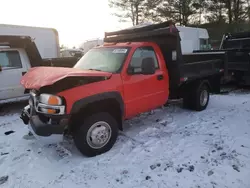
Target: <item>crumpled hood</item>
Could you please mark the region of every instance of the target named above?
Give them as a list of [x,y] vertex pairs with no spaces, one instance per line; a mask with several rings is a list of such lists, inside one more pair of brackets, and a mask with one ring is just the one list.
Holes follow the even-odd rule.
[[111,73],[98,71],[86,70],[81,70],[73,68],[55,67],[34,67],[36,68],[32,68],[22,77],[21,82],[21,84],[27,89],[39,89],[42,87],[54,84],[54,83],[67,77],[108,77],[108,78],[113,74]]

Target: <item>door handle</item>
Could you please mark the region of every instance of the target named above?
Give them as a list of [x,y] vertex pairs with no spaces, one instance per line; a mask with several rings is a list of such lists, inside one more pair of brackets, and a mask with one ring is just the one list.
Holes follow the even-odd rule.
[[163,75],[157,75],[157,80],[163,80],[164,76],[163,78]]

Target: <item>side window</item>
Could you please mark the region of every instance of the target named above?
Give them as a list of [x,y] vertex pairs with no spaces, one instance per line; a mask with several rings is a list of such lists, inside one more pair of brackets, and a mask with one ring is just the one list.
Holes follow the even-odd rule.
[[200,39],[200,50],[208,50],[208,46],[209,48],[208,43],[208,39]]
[[0,51],[0,64],[2,68],[22,68],[22,65],[21,60],[19,54],[19,52],[17,51]]
[[142,61],[144,58],[151,57],[154,59],[155,67],[155,69],[159,69],[159,65],[158,62],[154,49],[151,47],[139,47],[141,48],[137,48],[133,55],[129,66],[133,68],[134,70],[134,72],[139,72],[141,71],[141,67]]
[[154,49],[151,47],[143,47],[143,58],[152,57],[154,60],[156,70],[157,69],[159,69],[159,65]]

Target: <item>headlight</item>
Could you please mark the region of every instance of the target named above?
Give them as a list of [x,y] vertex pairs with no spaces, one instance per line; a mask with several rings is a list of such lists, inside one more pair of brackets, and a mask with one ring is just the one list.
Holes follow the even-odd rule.
[[39,102],[45,104],[59,106],[57,105],[62,105],[62,103],[63,103],[61,98],[58,96],[47,94],[41,94],[39,98]]
[[37,107],[37,111],[40,112],[48,114],[63,114],[65,111],[65,106],[63,105],[63,101],[61,97],[49,94],[41,94],[39,97],[39,102]]

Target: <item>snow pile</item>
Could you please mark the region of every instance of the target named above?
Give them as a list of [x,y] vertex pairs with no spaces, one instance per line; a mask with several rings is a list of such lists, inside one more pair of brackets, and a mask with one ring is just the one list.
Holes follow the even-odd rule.
[[[213,188],[232,187],[250,188],[250,182],[250,101],[250,94],[239,93],[227,95],[218,95],[212,96],[208,109],[202,112],[193,112],[182,109],[176,104],[163,109],[158,109],[151,113],[146,113],[125,123],[125,131],[121,133],[113,149],[107,153],[93,158],[82,157],[69,139],[62,144],[45,146],[34,140],[25,140],[21,137],[27,133],[27,128],[20,120],[18,114],[0,116],[0,177],[6,180],[0,187],[46,187],[72,187],[77,188],[88,187],[101,188],[133,187],[137,188],[150,187],[171,188],[176,187],[191,188]],[[7,135],[3,134],[9,131],[14,131]]]

